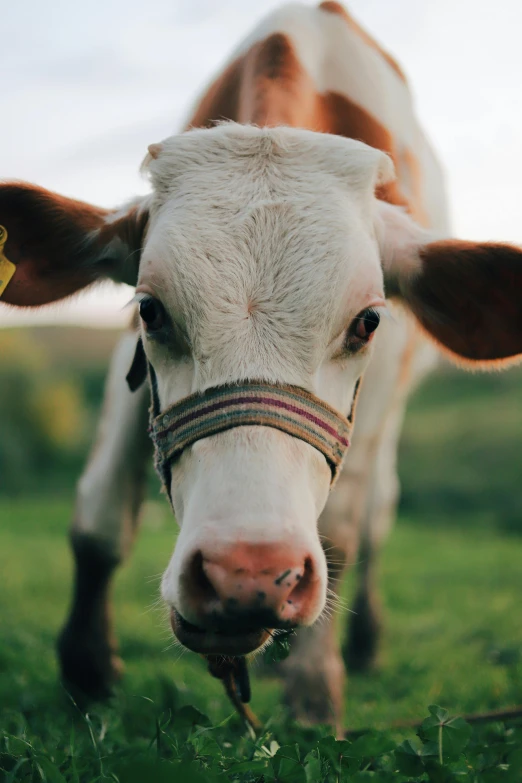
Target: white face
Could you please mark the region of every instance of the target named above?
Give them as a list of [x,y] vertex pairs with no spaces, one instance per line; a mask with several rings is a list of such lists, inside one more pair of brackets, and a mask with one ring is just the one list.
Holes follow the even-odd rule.
[[[346,415],[350,412],[356,383],[370,359],[372,329],[384,304],[383,280],[376,234],[375,182],[391,175],[388,157],[364,144],[306,131],[224,125],[212,130],[196,131],[166,140],[148,162],[154,190],[150,223],[138,283],[145,349],[155,372],[162,411],[195,391],[226,383],[253,380],[302,386]],[[181,534],[163,581],[163,596],[174,611],[174,631],[187,646],[206,652],[238,651],[261,644],[262,634],[245,640],[257,627],[311,624],[323,610],[326,593],[326,566],[317,531],[317,521],[328,495],[332,475],[323,455],[309,445],[275,429],[242,426],[197,442],[172,465],[171,495]]]

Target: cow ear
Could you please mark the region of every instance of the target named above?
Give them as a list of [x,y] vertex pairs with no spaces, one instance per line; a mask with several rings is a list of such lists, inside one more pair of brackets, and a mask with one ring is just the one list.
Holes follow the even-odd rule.
[[386,204],[380,207],[381,222],[379,231],[387,295],[399,298],[412,312],[425,330],[454,357],[477,366],[504,363],[522,354],[522,249],[512,245],[451,240],[434,241],[403,212],[397,208]]
[[15,266],[14,273],[1,298],[2,302],[18,306],[39,306],[64,298],[84,288],[97,280],[107,279],[136,285],[141,249],[148,219],[148,212],[145,201],[135,203],[118,211],[110,211],[64,197],[33,185],[18,183],[0,183],[0,224],[7,230],[7,239],[3,251],[5,258]]

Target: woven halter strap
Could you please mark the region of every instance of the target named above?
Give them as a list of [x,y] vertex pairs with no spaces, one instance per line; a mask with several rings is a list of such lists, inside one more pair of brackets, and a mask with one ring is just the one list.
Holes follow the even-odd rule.
[[200,439],[237,427],[257,425],[275,428],[310,444],[324,455],[332,471],[332,484],[337,477],[345,454],[350,444],[350,437],[353,424],[353,405],[349,418],[344,416],[312,394],[296,386],[282,386],[253,382],[209,388],[203,393],[197,393],[183,399],[152,419],[150,431],[155,448],[155,460],[156,468],[164,484],[170,479],[170,464],[179,457],[184,450]]

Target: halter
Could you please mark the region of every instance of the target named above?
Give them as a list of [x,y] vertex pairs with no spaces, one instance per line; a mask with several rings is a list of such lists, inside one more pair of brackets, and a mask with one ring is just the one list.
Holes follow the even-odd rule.
[[279,386],[256,382],[249,382],[209,388],[204,392],[190,395],[158,415],[152,414],[150,432],[154,444],[156,469],[164,485],[170,480],[170,465],[181,455],[184,450],[199,440],[233,428],[244,426],[262,426],[274,428],[308,443],[323,454],[331,469],[333,484],[338,474],[345,452],[349,446],[352,422],[312,394],[296,386]]

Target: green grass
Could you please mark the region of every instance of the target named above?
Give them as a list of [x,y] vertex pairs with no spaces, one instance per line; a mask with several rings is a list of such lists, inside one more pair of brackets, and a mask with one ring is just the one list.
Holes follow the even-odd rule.
[[401,508],[421,524],[451,525],[467,526],[474,532],[479,525],[511,533],[522,533],[522,494],[518,489],[520,482],[520,450],[522,434],[522,368],[516,368],[504,373],[475,374],[461,372],[445,366],[430,377],[413,396],[409,403],[400,450],[399,469],[402,482]]
[[[0,572],[3,578],[0,605],[0,728],[9,734],[0,750],[5,780],[93,781],[99,779],[150,780],[150,759],[185,758],[192,763],[186,780],[197,781],[196,766],[212,781],[221,767],[230,768],[226,758],[251,760],[251,772],[238,771],[221,779],[262,780],[260,771],[270,752],[270,743],[298,742],[303,755],[311,753],[306,764],[277,757],[280,769],[264,780],[328,780],[322,747],[316,744],[326,731],[298,729],[287,720],[280,705],[280,683],[273,677],[253,680],[253,708],[269,726],[270,735],[257,745],[243,731],[223,695],[220,684],[207,675],[202,659],[173,647],[163,610],[155,608],[160,573],[167,563],[176,534],[167,507],[155,502],[148,504],[140,537],[130,562],[117,576],[115,594],[115,618],[126,674],[112,705],[95,706],[86,719],[72,704],[59,684],[53,644],[68,607],[72,568],[66,533],[72,505],[68,500],[46,501],[0,501]],[[520,621],[522,538],[501,535],[484,528],[462,530],[447,517],[445,527],[418,526],[412,519],[401,519],[382,555],[382,580],[386,625],[379,671],[371,676],[350,677],[347,689],[346,727],[386,729],[394,720],[424,718],[429,704],[441,704],[454,714],[493,709],[522,702],[522,625]],[[340,776],[338,780],[410,780],[383,770],[397,768],[397,757],[382,751],[380,763],[367,762],[369,778]],[[522,734],[496,726],[481,743],[499,747],[509,741],[511,754],[520,743]],[[229,718],[220,728],[205,732],[191,725],[205,720],[184,708],[191,705],[209,716],[213,726]],[[514,780],[514,763],[496,776],[459,777],[455,780]],[[133,760],[138,753],[146,754],[142,774]],[[184,781],[181,771],[173,779],[170,766],[164,779]],[[284,766],[297,763],[295,778]],[[117,771],[128,760],[135,766]],[[208,754],[200,748],[205,736]],[[429,780],[454,780],[436,775]],[[164,772],[155,771],[157,781]],[[352,588],[348,579],[346,596]]]

